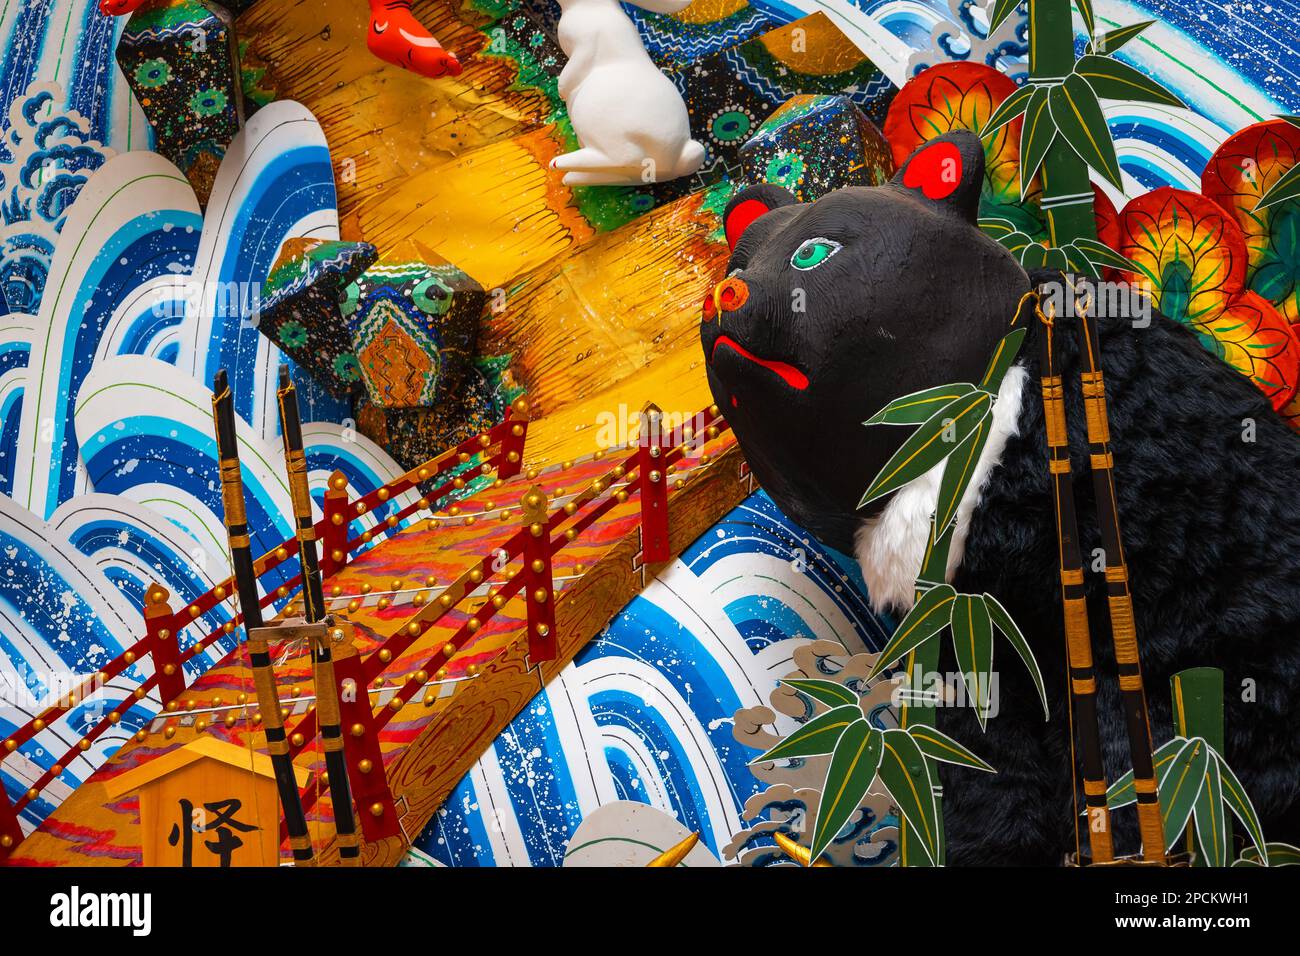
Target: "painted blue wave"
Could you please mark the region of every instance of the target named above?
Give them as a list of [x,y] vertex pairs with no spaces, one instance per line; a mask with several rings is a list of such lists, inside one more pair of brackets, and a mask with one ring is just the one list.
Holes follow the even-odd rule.
[[1271,0],[1266,4],[1244,4],[1206,0],[1130,0],[1140,13],[1134,20],[1155,19],[1168,24],[1213,51],[1254,86],[1283,105],[1288,112],[1300,111],[1300,59],[1296,55],[1300,45],[1300,4],[1292,0]]
[[[0,707],[0,736],[4,736],[70,689],[69,676],[90,674],[121,653],[129,619],[138,614],[93,563],[85,562],[50,526],[8,499],[0,496],[0,547],[5,573],[0,575],[0,653],[8,662],[2,689],[5,706]],[[2,784],[12,799],[30,785],[19,773],[18,761],[39,773],[51,767],[107,708],[119,709],[142,676],[134,666],[130,673],[110,684],[101,695],[76,707],[64,720],[24,745],[3,766]],[[130,713],[97,745],[68,764],[57,780],[65,790],[75,787],[136,727],[148,709],[145,703],[137,710],[132,699]],[[34,826],[52,807],[47,795],[25,809],[25,819]]]
[[[127,294],[148,280],[174,274],[176,263],[192,263],[203,221],[196,216],[175,215],[164,218],[152,212],[139,217],[112,235],[111,242],[96,253],[69,315],[69,335],[65,338],[63,353],[55,358],[60,364],[58,406],[53,419],[54,447],[62,465],[50,475],[49,501],[63,502],[74,493],[80,455],[79,441],[71,426],[71,406],[94,360],[104,328],[119,303]],[[172,228],[179,218],[183,228]]]
[[80,10],[75,49],[68,87],[68,106],[90,120],[92,137],[107,143],[112,137],[112,111],[115,103],[131,97],[130,89],[117,67],[114,54],[118,32],[125,27],[128,17],[108,17],[98,12],[97,3],[88,3]]
[[[14,21],[2,42],[3,57],[0,57],[0,103],[6,106],[20,98],[31,84],[45,50],[46,33],[50,22],[50,9],[55,0],[33,0],[33,2],[18,5]],[[8,146],[0,136],[0,158],[8,158]]]
[[[871,614],[856,564],[843,555],[827,550],[782,515],[764,493],[759,491],[710,529],[578,655],[574,662],[531,701],[454,791],[414,846],[446,866],[561,865],[569,837],[589,811],[616,798],[656,804],[679,819],[717,853],[736,829],[743,802],[764,788],[746,766],[755,754],[732,739],[731,717],[739,708],[765,702],[796,642],[811,639],[841,640],[853,652],[878,648],[891,626]],[[754,623],[764,621],[762,636],[755,638]]]
[[[12,385],[0,388],[0,494],[9,494],[12,487],[22,410],[23,392],[21,385]],[[27,366],[31,350],[25,341],[10,340],[0,343],[0,386],[4,385],[7,376],[12,383]]]
[[[232,225],[216,282],[254,284],[259,290],[290,227],[313,212],[334,209],[336,202],[333,172],[328,150],[314,146],[295,149],[280,154],[261,168]],[[221,368],[229,370],[238,414],[251,421],[259,347],[264,347],[265,340],[251,323],[251,301],[247,311],[221,313],[213,327],[206,355],[206,382]]]

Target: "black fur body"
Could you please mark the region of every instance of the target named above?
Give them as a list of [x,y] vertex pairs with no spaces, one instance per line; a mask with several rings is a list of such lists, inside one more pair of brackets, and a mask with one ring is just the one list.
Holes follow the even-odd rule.
[[[1300,452],[1300,440],[1251,382],[1204,349],[1190,330],[1158,314],[1142,329],[1126,319],[1100,320],[1120,522],[1129,570],[1152,730],[1157,746],[1172,736],[1170,676],[1189,667],[1214,666],[1226,672],[1226,757],[1253,799],[1268,840],[1300,841]],[[1046,462],[1043,408],[1038,389],[1039,329],[1035,328],[1021,353],[1030,374],[1020,415],[1020,436],[1011,439],[974,513],[962,563],[953,582],[959,592],[991,592],[1006,606],[1031,643],[1047,683],[1053,718],[1046,726],[1027,675],[1006,645],[995,644],[1000,711],[983,736],[969,711],[940,710],[939,724],[999,768],[995,777],[946,770],[945,807],[950,863],[1059,864],[1062,846],[1073,850],[1066,701],[1065,660],[1053,498]],[[1107,776],[1112,781],[1131,767],[1118,690],[1102,575],[1088,571],[1089,612],[1098,676],[1099,719]],[[1087,449],[1074,322],[1067,320],[1059,327],[1080,534],[1086,569],[1101,547]],[[1136,852],[1133,808],[1117,811],[1118,851]]]
[[[910,161],[942,141],[962,157],[960,186],[937,199],[905,186],[907,165],[889,186],[840,190],[808,205],[769,185],[739,193],[725,215],[733,260],[701,328],[710,385],[761,484],[784,511],[828,545],[851,554],[855,530],[886,503],[856,508],[863,491],[909,430],[860,424],[894,397],[947,382],[976,381],[1031,281],[1016,261],[975,226],[984,155],[975,136],[957,133],[926,144]],[[1300,844],[1300,440],[1249,381],[1202,347],[1189,329],[1155,314],[1146,328],[1118,318],[1099,319],[1121,527],[1130,576],[1153,735],[1157,746],[1172,735],[1170,676],[1188,667],[1215,666],[1226,672],[1226,757],[1257,805],[1266,838]],[[999,710],[983,734],[969,709],[940,708],[939,726],[998,768],[997,775],[943,768],[948,861],[953,864],[1059,864],[1075,847],[1064,644],[1055,517],[1038,376],[1039,328],[1033,327],[1020,354],[1029,374],[1019,412],[1019,435],[1010,439],[974,513],[954,586],[961,592],[994,594],[1018,621],[1041,665],[1053,714],[1047,723],[1025,670],[1005,641],[994,641]],[[1119,699],[1102,576],[1093,572],[1088,584],[1105,767],[1111,781],[1132,767]],[[1074,487],[1085,566],[1101,546],[1088,460],[1073,319],[1059,324],[1075,474]],[[1131,807],[1116,813],[1117,851],[1135,852]],[[841,247],[812,270],[790,268],[816,258],[816,238]],[[807,314],[789,309],[792,288],[806,291]],[[957,671],[947,639],[940,671]]]

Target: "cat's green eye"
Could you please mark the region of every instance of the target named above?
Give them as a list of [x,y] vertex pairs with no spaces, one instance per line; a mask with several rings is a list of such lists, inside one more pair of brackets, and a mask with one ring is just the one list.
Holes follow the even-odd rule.
[[794,268],[805,271],[815,268],[839,251],[842,247],[840,243],[826,238],[819,237],[805,241],[796,251],[792,257],[791,264]]

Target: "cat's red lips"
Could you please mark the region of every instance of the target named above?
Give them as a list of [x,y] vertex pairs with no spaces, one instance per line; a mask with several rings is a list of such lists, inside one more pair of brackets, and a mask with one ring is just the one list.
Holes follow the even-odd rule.
[[744,358],[776,374],[791,387],[803,391],[809,386],[809,379],[804,373],[791,364],[779,361],[764,359],[754,354],[724,334],[715,340],[710,358],[715,358],[719,348],[726,346]]

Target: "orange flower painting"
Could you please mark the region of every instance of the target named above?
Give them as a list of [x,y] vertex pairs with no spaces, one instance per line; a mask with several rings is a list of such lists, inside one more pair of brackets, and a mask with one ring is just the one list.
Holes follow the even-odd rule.
[[1261,296],[1247,288],[1248,252],[1242,228],[1217,203],[1200,194],[1163,187],[1129,202],[1119,217],[1120,251],[1139,267],[1140,275],[1150,286],[1155,305],[1166,315],[1189,326],[1207,348],[1252,380],[1279,411],[1291,402],[1300,379],[1300,345],[1284,316]]
[[1246,286],[1276,306],[1292,326],[1300,321],[1300,200],[1292,199],[1261,209],[1255,209],[1260,199],[1284,174],[1300,163],[1300,127],[1281,119],[1254,124],[1229,137],[1213,155],[1202,177],[1202,192],[1230,214],[1244,233],[1248,256]]

